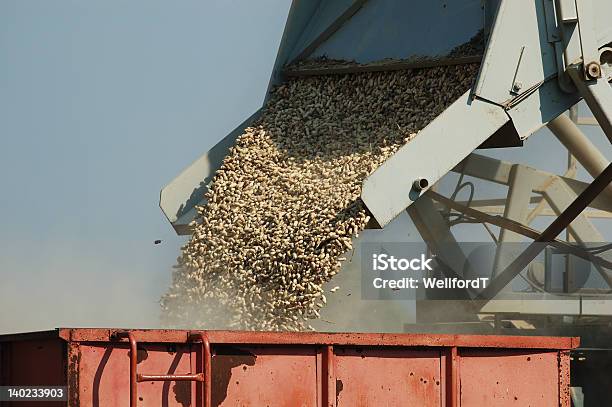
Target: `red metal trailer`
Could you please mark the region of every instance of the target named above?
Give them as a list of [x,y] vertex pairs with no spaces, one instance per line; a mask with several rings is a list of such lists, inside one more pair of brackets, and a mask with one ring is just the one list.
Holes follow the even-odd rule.
[[358,406],[570,406],[569,387],[569,350],[578,346],[579,338],[462,335],[285,333],[213,331],[93,329],[61,329],[50,331],[0,336],[0,386],[66,386],[68,402],[15,402],[14,406],[79,406],[83,407],[142,406],[170,407],[205,406],[301,407]]

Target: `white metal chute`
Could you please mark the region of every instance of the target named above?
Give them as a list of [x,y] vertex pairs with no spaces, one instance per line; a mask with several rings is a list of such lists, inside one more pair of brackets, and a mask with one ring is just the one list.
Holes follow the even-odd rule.
[[[287,79],[286,68],[298,60],[324,58],[344,60],[361,64],[390,59],[417,62],[414,66],[433,66],[437,64],[474,63],[480,60],[480,55],[470,55],[470,58],[456,61],[439,61],[454,48],[469,41],[484,29],[485,20],[490,22],[498,0],[488,0],[484,7],[481,0],[464,0],[460,2],[417,2],[397,0],[293,0],[291,5],[264,101],[268,98],[271,88]],[[219,143],[188,167],[161,191],[160,206],[178,234],[189,234],[189,224],[193,219],[196,205],[203,204],[203,196],[212,177],[218,168],[224,154],[247,124],[246,121],[228,135],[221,138]]]
[[386,161],[363,182],[362,199],[381,227],[387,224],[423,193],[412,186],[416,178],[425,178],[431,186],[453,168],[507,122],[509,118],[501,107],[485,102],[472,99],[469,90],[426,127],[411,141],[400,149]]

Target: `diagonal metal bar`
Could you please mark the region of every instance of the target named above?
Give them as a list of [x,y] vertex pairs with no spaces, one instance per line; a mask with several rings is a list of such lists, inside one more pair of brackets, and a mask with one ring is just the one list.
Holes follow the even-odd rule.
[[[478,219],[496,226],[510,230],[514,232],[535,240],[541,235],[539,232],[522,224],[500,216],[496,216],[485,213],[463,205],[444,196],[429,190],[424,194],[450,208],[469,216]],[[551,239],[550,244],[576,256],[592,262],[592,263],[612,270],[612,262],[589,253],[579,247],[557,239]],[[612,283],[608,276],[603,276],[611,287]]]
[[493,298],[502,289],[542,251],[545,245],[542,243],[548,243],[554,240],[594,199],[609,185],[612,180],[612,164],[609,164],[606,168],[547,228],[532,242],[524,252],[520,255],[494,280],[477,296],[476,300],[484,300]]
[[[529,213],[526,220],[526,224],[530,224],[535,218],[541,215],[544,210],[548,205],[545,199],[541,199],[537,204],[535,208]],[[575,160],[570,152],[568,159],[568,168],[562,177],[566,177],[572,178],[576,175],[577,168]],[[545,192],[555,181],[558,177],[551,177],[545,184],[543,188]]]
[[365,64],[352,63],[333,65],[326,67],[290,67],[282,71],[286,77],[299,77],[329,75],[339,75],[372,72],[388,72],[402,70],[407,70],[459,65],[481,63],[482,59],[482,55],[473,55],[475,56],[453,57],[429,58],[402,61],[380,62]]
[[335,20],[308,45],[292,60],[291,64],[304,59],[314,52],[319,46],[330,38],[351,18],[359,11],[368,0],[355,0],[351,6],[350,6]]

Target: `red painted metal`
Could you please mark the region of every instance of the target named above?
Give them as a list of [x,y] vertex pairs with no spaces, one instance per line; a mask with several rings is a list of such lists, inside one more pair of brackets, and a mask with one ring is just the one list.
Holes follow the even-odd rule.
[[441,359],[440,349],[385,348],[375,347],[349,347],[336,350],[336,398],[332,406],[405,406],[436,407],[441,406],[445,390],[441,385]]
[[149,375],[137,374],[137,382],[156,381],[196,381],[201,382],[205,381],[203,373],[199,373],[195,374],[186,374],[180,375],[182,374],[174,375]]
[[196,389],[196,400],[204,400],[203,404],[199,403],[205,407],[212,407],[212,383],[211,350],[210,341],[207,332],[196,332],[188,334],[188,340],[193,342],[200,341],[202,345],[200,352],[200,362],[203,373],[204,379]]
[[459,380],[458,382],[459,374],[458,370],[459,360],[458,350],[455,346],[448,349],[446,353],[446,379],[448,384],[448,388],[446,402],[448,406],[453,407],[459,406]]
[[137,348],[137,343],[135,337],[133,333],[128,331],[119,332],[114,335],[117,339],[127,338],[129,342],[130,350],[130,366],[129,370],[130,378],[130,384],[129,388],[130,398],[130,407],[136,407],[138,399],[137,390],[138,377],[137,370],[137,357],[138,353]]
[[201,398],[205,399],[204,407],[210,407],[211,403],[210,393],[209,389],[211,388],[210,379],[210,361],[211,357],[210,350],[210,343],[205,332],[201,332],[193,334],[189,334],[188,340],[199,340],[202,344],[202,365],[206,373],[184,374],[140,374],[137,372],[138,356],[138,348],[136,339],[134,333],[129,331],[114,332],[111,338],[120,339],[128,339],[130,347],[130,384],[129,388],[130,398],[130,407],[137,407],[138,401],[138,382],[171,381],[185,381],[208,382],[200,390],[196,399],[198,405],[202,405]]
[[325,402],[325,407],[332,407],[335,405],[334,402],[336,390],[335,367],[335,361],[333,345],[326,345],[325,348],[325,353],[324,357],[325,363],[325,369],[323,372],[323,383],[322,398]]
[[[69,401],[61,405],[88,407],[118,406],[211,407],[239,406],[334,407],[416,405],[420,406],[547,405],[569,406],[569,350],[578,346],[578,338],[400,334],[340,334],[157,330],[60,329],[48,332],[0,336],[0,385],[33,385],[60,384],[68,387]],[[137,371],[158,373],[144,374]]]
[[461,384],[460,405],[481,406],[557,406],[561,398],[559,392],[560,373],[558,363],[558,353],[534,351],[530,352],[507,350],[501,359],[497,353],[490,350],[470,349],[462,352],[461,359]]
[[[72,369],[74,374],[70,376],[78,379],[78,385],[72,393],[75,400],[70,406],[95,407],[104,407],[109,406],[126,407],[130,406],[130,376],[129,371],[130,353],[129,344],[125,342],[112,341],[108,342],[69,342],[68,347],[78,344],[77,358]],[[172,374],[195,371],[195,359],[200,346],[188,343],[181,344],[144,342],[136,335],[138,341],[137,358],[139,371]],[[139,407],[152,405],[174,407],[195,406],[202,407],[196,403],[195,390],[196,382],[186,382],[151,381],[137,383],[137,402]]]

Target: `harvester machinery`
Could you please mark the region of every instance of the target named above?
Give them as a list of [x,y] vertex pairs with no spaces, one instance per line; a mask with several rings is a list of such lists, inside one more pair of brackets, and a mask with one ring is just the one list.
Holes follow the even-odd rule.
[[[605,0],[436,0],[423,2],[394,0],[293,0],[267,91],[292,76],[340,74],[392,69],[412,69],[471,63],[481,63],[474,85],[364,180],[361,197],[377,225],[383,228],[406,211],[428,247],[447,265],[464,265],[466,260],[452,232],[448,214],[452,212],[500,228],[490,285],[460,306],[449,306],[452,301],[430,302],[415,309],[419,323],[440,322],[440,313],[431,310],[446,306],[444,323],[459,330],[462,323],[483,322],[484,315],[493,316],[492,329],[503,332],[509,320],[514,331],[526,327],[562,334],[580,334],[586,347],[576,359],[594,362],[574,369],[575,375],[591,376],[591,383],[578,377],[573,403],[580,405],[583,393],[612,384],[595,380],[593,370],[610,364],[612,346],[604,340],[612,325],[611,264],[604,251],[585,250],[586,243],[605,242],[604,234],[595,227],[593,218],[609,218],[612,210],[612,166],[581,128],[586,125],[598,126],[612,142],[612,29],[612,2]],[[185,235],[211,179],[238,135],[260,115],[261,108],[161,190],[160,206],[177,233]],[[561,175],[473,152],[478,149],[521,147],[527,138],[547,127],[569,151],[568,171]],[[549,246],[559,251],[590,260],[607,286],[596,290],[583,287],[571,278],[571,264],[555,268],[548,264],[543,271],[529,264]],[[448,172],[507,187],[507,198],[458,201],[443,195],[436,185]],[[455,56],[450,51],[480,34],[485,38],[483,54]],[[345,66],[320,67],[304,64],[295,68],[294,62],[323,57],[356,62]],[[511,281],[528,267],[530,289],[513,293]],[[553,214],[556,218],[541,232],[529,226],[537,217]],[[527,240],[533,242],[509,257],[501,244]],[[590,184],[576,179],[576,160],[595,179]],[[558,274],[563,281],[559,290],[550,286]],[[584,100],[593,116],[580,116]],[[466,271],[460,267],[450,272],[460,276]],[[558,237],[566,229],[565,241]]]

